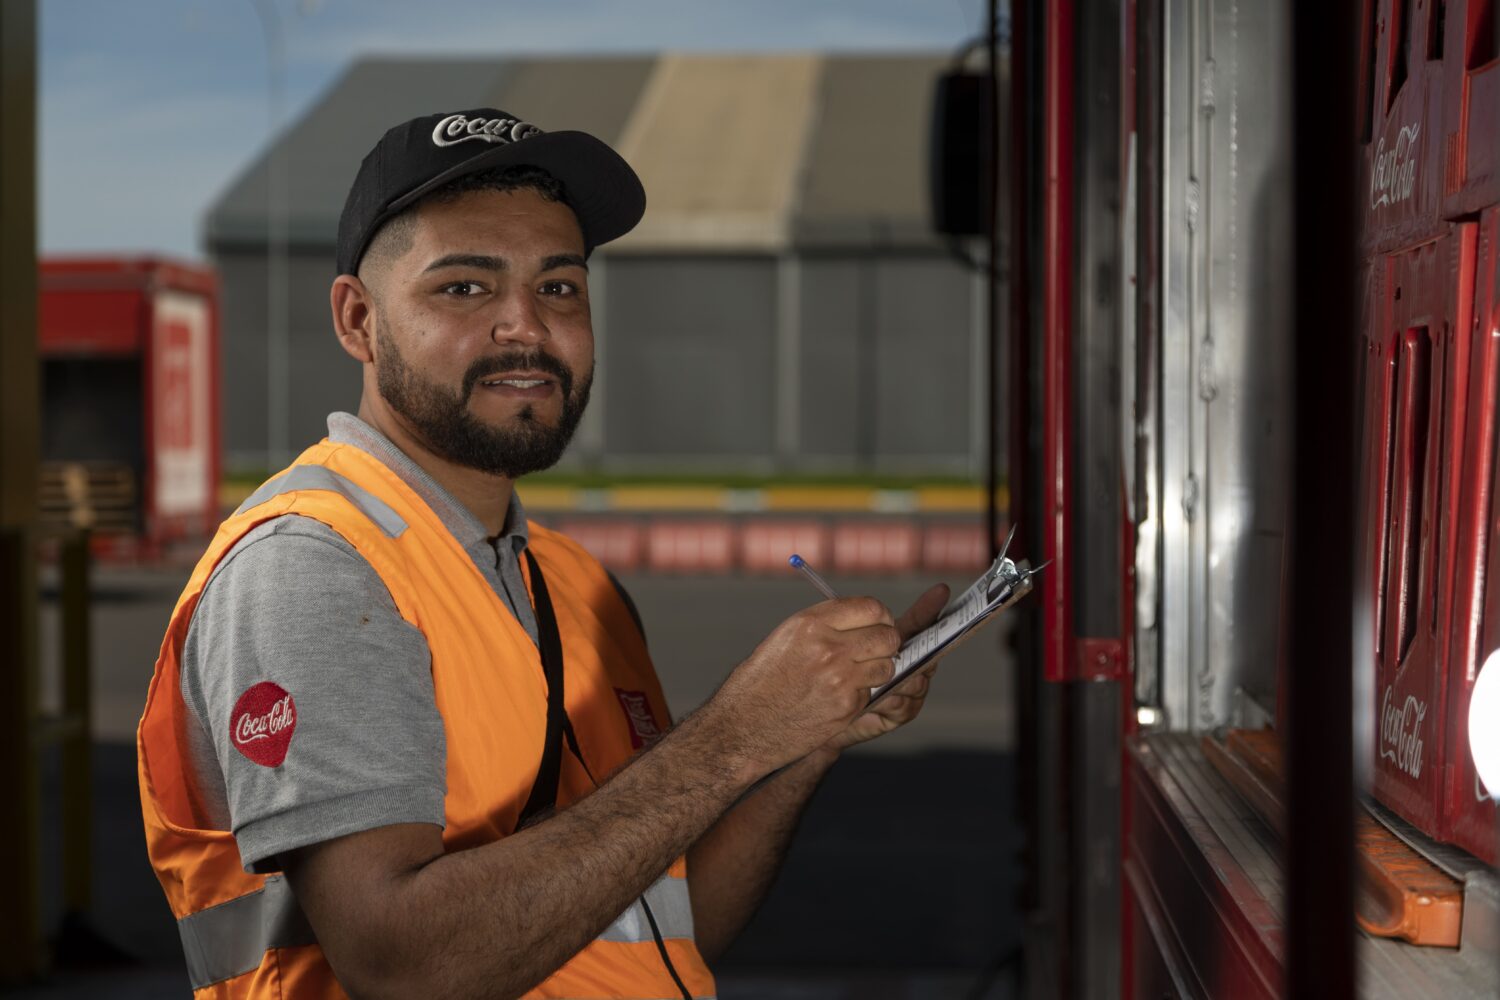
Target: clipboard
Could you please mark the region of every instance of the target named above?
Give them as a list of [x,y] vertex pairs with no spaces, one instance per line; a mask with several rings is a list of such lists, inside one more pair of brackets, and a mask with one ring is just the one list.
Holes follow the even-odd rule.
[[1008,558],[1006,552],[1014,532],[1014,528],[994,562],[964,592],[950,600],[932,625],[908,639],[895,656],[895,671],[891,679],[881,686],[872,689],[869,704],[873,704],[915,672],[964,641],[993,619],[1001,611],[1011,606],[1031,592],[1033,578],[1046,564],[1033,569],[1024,560],[1018,563]]

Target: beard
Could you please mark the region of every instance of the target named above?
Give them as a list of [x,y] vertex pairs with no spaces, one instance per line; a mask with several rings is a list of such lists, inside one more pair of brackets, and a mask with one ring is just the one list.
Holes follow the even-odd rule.
[[[509,353],[475,360],[466,371],[460,388],[455,392],[426,379],[405,361],[391,338],[377,332],[376,378],[378,391],[390,407],[405,418],[431,452],[456,464],[513,480],[551,467],[560,459],[578,426],[588,401],[592,383],[592,370],[575,387],[573,373],[563,362],[539,350]],[[512,370],[540,371],[556,377],[562,396],[562,412],[555,427],[539,419],[532,404],[527,403],[507,426],[488,426],[469,412],[467,403],[480,380]]]

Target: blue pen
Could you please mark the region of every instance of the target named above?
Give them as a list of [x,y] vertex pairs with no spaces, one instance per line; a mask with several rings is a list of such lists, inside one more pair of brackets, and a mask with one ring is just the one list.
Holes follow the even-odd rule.
[[839,599],[839,595],[799,554],[792,554],[789,559],[789,564],[796,569],[803,573],[813,586],[827,598],[831,600]]

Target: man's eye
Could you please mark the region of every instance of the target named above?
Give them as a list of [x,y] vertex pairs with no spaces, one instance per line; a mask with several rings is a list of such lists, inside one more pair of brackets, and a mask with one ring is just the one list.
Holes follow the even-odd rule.
[[446,294],[458,296],[462,297],[476,294],[483,289],[476,282],[468,281],[451,282],[440,289]]
[[540,294],[551,296],[567,296],[576,294],[577,288],[570,282],[558,280],[544,282],[540,287]]

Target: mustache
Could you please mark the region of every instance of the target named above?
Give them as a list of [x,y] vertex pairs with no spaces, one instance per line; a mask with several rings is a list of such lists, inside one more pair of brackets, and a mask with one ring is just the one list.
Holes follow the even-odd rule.
[[481,380],[510,371],[521,370],[544,372],[557,378],[565,399],[571,397],[574,378],[571,369],[558,359],[540,350],[519,352],[479,359],[472,363],[466,371],[463,382],[463,398],[468,399],[477,383]]

